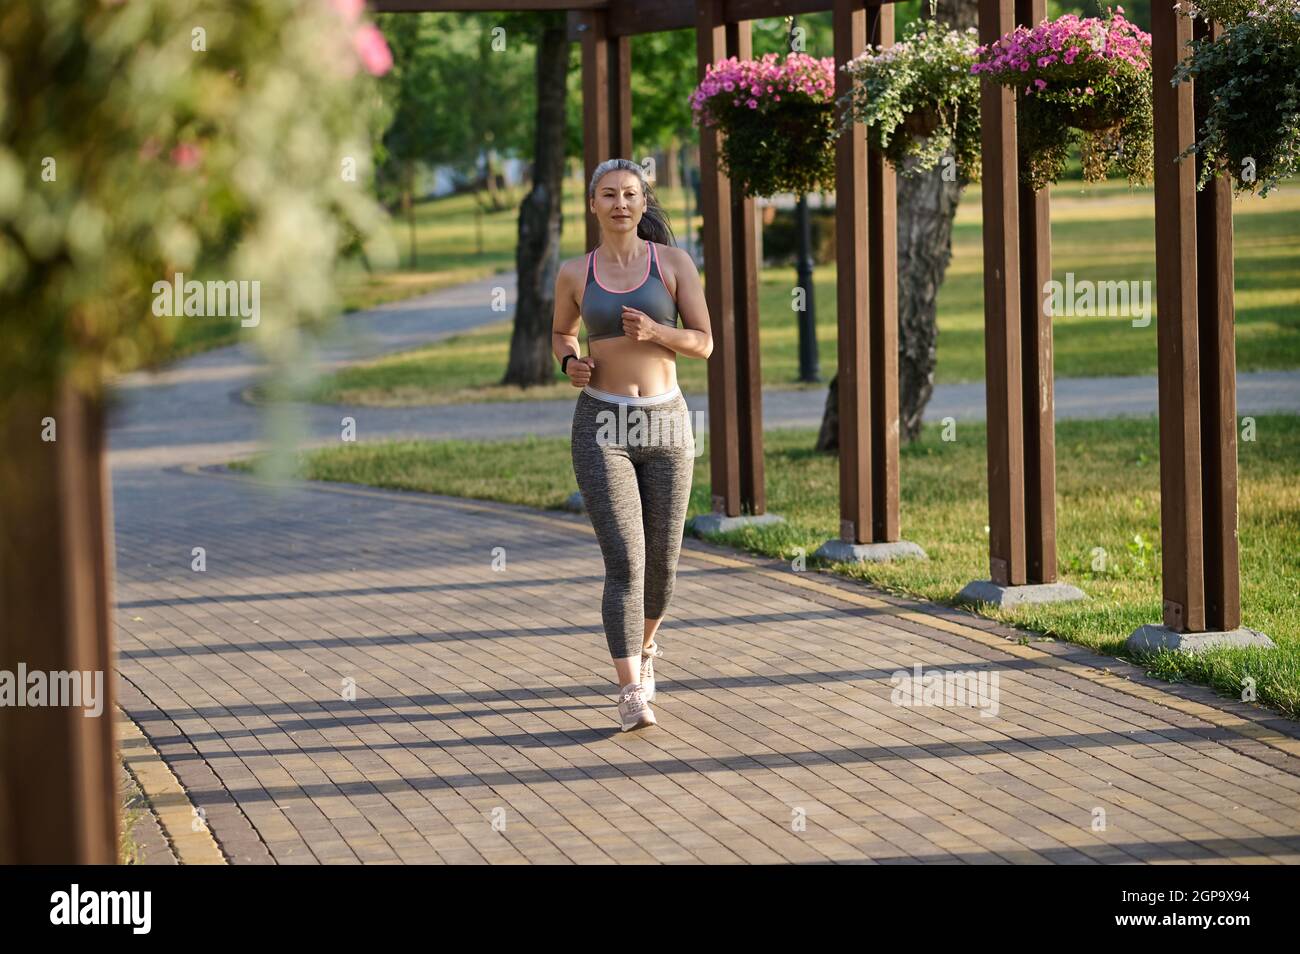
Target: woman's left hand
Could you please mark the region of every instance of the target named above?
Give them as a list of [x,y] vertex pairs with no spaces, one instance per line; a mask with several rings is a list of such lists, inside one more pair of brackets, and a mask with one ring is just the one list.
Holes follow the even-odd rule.
[[637,341],[647,341],[656,339],[658,323],[644,312],[629,306],[623,306],[622,321],[625,335]]

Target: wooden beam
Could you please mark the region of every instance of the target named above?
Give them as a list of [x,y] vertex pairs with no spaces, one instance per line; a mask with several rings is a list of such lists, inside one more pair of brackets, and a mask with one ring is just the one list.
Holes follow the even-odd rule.
[[[899,541],[899,429],[897,211],[895,170],[882,153],[868,146],[866,154],[869,307],[868,314],[869,341],[868,348],[871,398],[869,422],[871,437],[871,542],[892,542]],[[894,38],[894,9],[888,5],[868,8],[866,26],[868,43],[878,46],[892,46]]]
[[[734,290],[738,434],[739,441],[738,460],[742,513],[755,514],[766,513],[759,322],[758,267],[761,222],[756,212],[756,201],[733,190],[731,196],[732,255]],[[729,23],[726,28],[727,55],[747,59],[752,58],[752,36],[750,22]]]
[[[874,405],[868,352],[870,348],[867,153],[864,125],[855,122],[836,141],[837,360],[838,431],[841,541],[854,544],[873,542],[873,448],[870,427]],[[860,0],[836,0],[832,15],[835,68],[835,91],[837,99],[851,88],[853,78],[839,68],[863,51],[866,43],[866,15]]]
[[[616,0],[611,5],[611,28],[620,34],[634,35],[682,29],[695,25],[696,4],[679,0],[660,0],[647,4]],[[722,23],[734,23],[744,19],[732,16],[725,9],[729,4],[723,3]]]
[[586,190],[597,166],[611,155],[611,125],[609,47],[606,27],[607,14],[602,11],[594,11],[584,15],[581,45],[583,103],[583,147],[584,157],[583,202],[587,251],[594,249],[600,242],[599,224],[594,214],[589,211]]
[[[990,558],[991,581],[1004,585],[1026,584],[1024,434],[1020,305],[1021,295],[1015,92],[984,77],[981,82],[983,239]],[[990,44],[1015,27],[1014,0],[979,0],[979,35],[981,43]]]
[[[704,258],[706,304],[709,310],[714,349],[708,361],[709,438],[711,465],[712,510],[732,517],[742,514],[739,457],[740,445],[738,407],[737,340],[735,329],[735,290],[730,183],[718,165],[720,135],[714,126],[700,128],[702,243]],[[708,66],[726,58],[726,30],[722,0],[700,0],[697,6],[697,81],[703,81]]]
[[458,12],[467,13],[482,13],[528,11],[607,10],[611,5],[608,0],[367,0],[367,7],[374,13]]
[[1187,42],[1192,38],[1192,21],[1177,14],[1172,0],[1154,0],[1151,10],[1154,129],[1154,176],[1158,368],[1159,392],[1163,619],[1166,626],[1181,632],[1206,630],[1201,445],[1201,402],[1197,303],[1197,219],[1194,163],[1175,159],[1194,138],[1193,91],[1190,84],[1171,85],[1170,79]]
[[[1035,190],[1019,184],[1018,188],[1021,279],[1020,313],[1021,325],[1024,453],[1026,582],[1049,583],[1057,579],[1055,476],[1053,330],[1051,316],[1047,315],[1045,289],[1051,278],[1051,242],[1049,189]],[[1034,26],[1046,17],[1045,0],[1016,0],[1016,25]]]
[[[612,0],[605,8],[609,10],[611,35],[638,35],[647,33],[689,28],[694,24],[695,6],[690,0],[656,0],[648,3],[643,0]],[[822,12],[833,9],[833,0],[725,0],[723,7],[723,21],[729,23]],[[892,4],[896,0],[866,0],[862,5],[868,8]],[[448,4],[437,9],[459,9],[465,6],[464,1],[448,0]],[[578,40],[576,33],[571,33],[571,39]]]

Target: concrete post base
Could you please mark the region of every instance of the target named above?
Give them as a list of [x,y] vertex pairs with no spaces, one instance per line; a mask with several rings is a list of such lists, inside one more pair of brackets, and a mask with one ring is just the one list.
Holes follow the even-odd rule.
[[889,562],[908,559],[928,560],[927,553],[918,545],[909,541],[902,541],[856,544],[837,539],[831,539],[822,544],[813,555],[839,562]]
[[960,601],[990,603],[1001,608],[1009,608],[1022,605],[1073,601],[1086,599],[1086,594],[1073,585],[1061,582],[1007,586],[988,580],[976,580],[966,585],[958,596]]
[[1230,631],[1178,632],[1163,625],[1147,624],[1136,629],[1126,640],[1126,649],[1136,653],[1154,653],[1166,650],[1192,652],[1213,648],[1258,646],[1272,648],[1275,644],[1268,636],[1255,630],[1243,627]]
[[719,513],[708,513],[694,516],[687,523],[688,530],[698,535],[721,533],[749,526],[761,526],[785,522],[785,518],[777,514],[767,513],[756,515],[747,515],[729,516]]

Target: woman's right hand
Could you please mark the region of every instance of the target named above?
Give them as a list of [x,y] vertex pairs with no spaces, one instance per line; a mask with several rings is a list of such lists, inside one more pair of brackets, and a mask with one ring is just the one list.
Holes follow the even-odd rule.
[[571,359],[566,365],[567,373],[573,387],[582,388],[589,384],[595,363],[593,358],[588,356]]

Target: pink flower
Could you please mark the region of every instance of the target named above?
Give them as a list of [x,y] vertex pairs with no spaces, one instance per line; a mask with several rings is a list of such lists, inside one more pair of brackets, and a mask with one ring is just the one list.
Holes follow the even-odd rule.
[[1085,94],[1092,95],[1094,91],[1093,87],[1089,86],[1084,89]]
[[1039,78],[1034,80],[1034,84],[1039,91],[1047,87],[1047,83],[1043,79]]
[[201,151],[197,145],[190,143],[181,143],[173,148],[170,155],[171,161],[179,168],[188,170],[196,167],[199,163],[201,156]]
[[757,101],[753,98],[749,99],[747,104],[750,109],[757,109]]
[[390,69],[393,63],[392,56],[384,37],[380,30],[372,24],[363,24],[354,35],[354,48],[368,71],[373,75],[382,75]]

